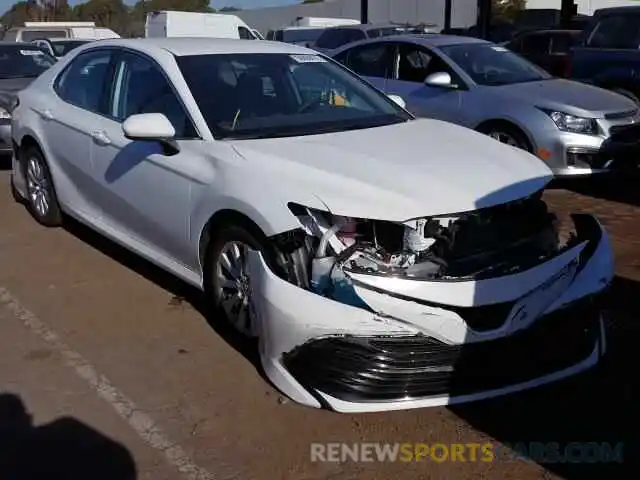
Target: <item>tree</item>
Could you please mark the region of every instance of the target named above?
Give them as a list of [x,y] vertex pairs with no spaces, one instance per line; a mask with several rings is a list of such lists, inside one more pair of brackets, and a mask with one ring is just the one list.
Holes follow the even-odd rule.
[[126,28],[129,22],[129,10],[124,4],[122,0],[89,0],[88,2],[76,5],[73,10],[73,18],[80,21],[93,21],[99,26],[106,27],[119,32]]
[[224,13],[225,12],[230,12],[241,11],[242,9],[237,7],[231,6],[226,6],[222,8],[217,11]]
[[22,25],[26,21],[34,21],[40,19],[43,14],[43,9],[35,0],[28,0],[26,1],[20,1],[16,3],[1,17],[0,21],[5,28],[10,28],[14,26]]
[[496,19],[506,21],[512,21],[516,19],[518,13],[526,9],[526,0],[493,0],[492,8],[493,16]]

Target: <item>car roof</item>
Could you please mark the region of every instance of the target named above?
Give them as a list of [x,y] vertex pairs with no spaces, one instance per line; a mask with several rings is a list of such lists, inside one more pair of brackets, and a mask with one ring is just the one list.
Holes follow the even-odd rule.
[[395,28],[418,28],[422,26],[426,27],[435,26],[435,24],[415,25],[406,24],[384,23],[378,24],[359,24],[341,25],[329,27],[325,28],[328,30],[345,29],[360,30],[364,31],[380,29]]
[[524,37],[525,36],[538,35],[555,34],[578,35],[582,33],[582,30],[570,29],[538,29],[534,30],[529,30],[518,33],[514,38]]
[[0,41],[0,47],[4,47],[25,48],[30,48],[41,49],[43,48],[30,42],[26,42],[4,41]]
[[37,40],[45,40],[49,41],[53,43],[63,43],[80,42],[84,42],[88,43],[89,42],[94,41],[94,39],[72,38],[43,38]]
[[[304,47],[274,41],[212,38],[205,38],[175,37],[171,38],[105,39],[92,41],[90,48],[97,48],[101,46],[116,46],[144,51],[148,53],[166,51],[176,56],[202,55],[213,54],[264,53],[299,54],[318,54],[318,52]],[[87,49],[86,45],[80,48]]]
[[437,48],[454,45],[469,44],[492,44],[492,43],[478,38],[452,35],[430,34],[400,34],[371,39],[364,40],[347,44],[331,52],[332,54],[349,49],[357,45],[373,44],[379,42],[395,42],[400,41],[433,47]]
[[620,6],[614,7],[601,8],[594,11],[594,16],[597,16],[613,14],[638,13],[640,13],[640,6]]

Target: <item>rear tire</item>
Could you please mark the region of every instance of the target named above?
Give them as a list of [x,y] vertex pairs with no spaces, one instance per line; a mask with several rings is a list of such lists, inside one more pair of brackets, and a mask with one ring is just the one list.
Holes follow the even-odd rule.
[[36,221],[42,225],[48,227],[56,227],[62,225],[62,214],[60,209],[51,175],[46,161],[41,151],[36,147],[27,147],[21,154],[20,159],[22,171],[25,181],[26,198],[25,201],[29,211]]

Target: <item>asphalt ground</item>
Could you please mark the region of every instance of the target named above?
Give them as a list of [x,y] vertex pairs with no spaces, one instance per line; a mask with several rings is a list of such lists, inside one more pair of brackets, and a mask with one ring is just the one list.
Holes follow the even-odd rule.
[[[550,205],[562,212],[589,212],[597,214],[610,233],[616,256],[616,277],[609,296],[609,353],[600,367],[563,382],[511,396],[454,407],[349,416],[303,407],[286,400],[265,379],[258,368],[253,347],[238,341],[220,322],[202,316],[198,292],[71,220],[63,230],[42,228],[10,196],[8,164],[0,178],[0,478],[111,479],[394,479],[450,479],[627,478],[635,469],[639,426],[636,397],[640,377],[635,373],[640,300],[640,193],[636,183],[562,185],[546,194]],[[439,456],[416,461],[311,461],[312,444],[403,443],[441,447]],[[488,461],[470,457],[469,444],[491,445],[494,451],[511,452]],[[529,461],[514,454],[523,445],[547,448]],[[566,452],[567,445],[574,446],[573,458],[549,455],[550,450]],[[453,455],[454,444],[465,445],[464,455]],[[587,456],[586,445],[601,449]]]

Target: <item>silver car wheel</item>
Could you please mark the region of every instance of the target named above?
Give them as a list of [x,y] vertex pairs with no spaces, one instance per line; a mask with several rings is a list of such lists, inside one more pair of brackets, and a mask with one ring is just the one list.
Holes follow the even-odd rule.
[[250,309],[250,284],[247,269],[247,252],[249,248],[246,244],[236,241],[231,241],[223,245],[219,255],[215,273],[218,277],[218,297],[222,308],[232,326],[239,332],[247,336],[253,336]]
[[523,148],[519,141],[507,132],[495,130],[496,131],[490,131],[488,135],[492,138],[502,143],[515,147],[519,148]]
[[48,214],[51,200],[50,195],[50,186],[42,165],[38,158],[32,157],[27,158],[27,169],[26,169],[28,196],[30,204],[40,217],[44,217]]

